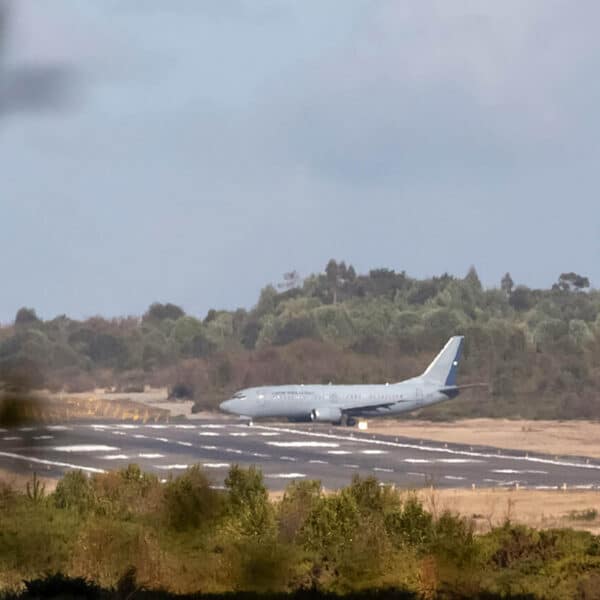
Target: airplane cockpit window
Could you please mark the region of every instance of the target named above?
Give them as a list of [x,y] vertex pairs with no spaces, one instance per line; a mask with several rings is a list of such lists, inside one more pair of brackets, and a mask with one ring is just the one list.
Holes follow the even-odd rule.
[[242,400],[246,398],[246,396],[245,394],[241,392],[237,392],[232,396],[233,398]]

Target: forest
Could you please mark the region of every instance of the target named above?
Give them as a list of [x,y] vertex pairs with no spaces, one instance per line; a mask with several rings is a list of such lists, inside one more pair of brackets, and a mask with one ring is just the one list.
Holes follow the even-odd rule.
[[33,308],[21,307],[12,323],[0,326],[0,381],[69,393],[107,387],[133,394],[147,386],[168,386],[172,397],[192,397],[198,409],[213,408],[237,389],[257,385],[296,383],[391,383],[420,373],[451,334],[466,335],[465,350],[458,381],[489,383],[489,388],[468,392],[456,400],[426,409],[420,416],[438,420],[475,416],[571,419],[600,417],[600,402],[596,399],[600,381],[600,292],[591,288],[588,278],[573,272],[560,274],[549,289],[534,289],[515,283],[508,272],[495,287],[484,288],[473,266],[463,278],[446,274],[424,279],[412,278],[404,272],[380,267],[359,275],[352,265],[331,259],[322,272],[303,277],[294,271],[284,274],[281,282],[264,287],[252,309],[225,310],[211,309],[206,315],[194,317],[173,303],[153,303],[142,316],[94,317],[79,321],[62,315],[43,321]]
[[162,590],[162,594],[292,593],[305,598],[332,598],[364,592],[366,598],[506,598],[597,599],[600,580],[600,540],[589,532],[570,529],[536,530],[512,523],[508,513],[504,523],[476,535],[471,520],[432,505],[426,506],[412,493],[381,484],[375,479],[355,477],[349,486],[334,493],[324,493],[318,481],[291,482],[280,499],[269,497],[260,469],[231,466],[223,489],[215,489],[201,468],[197,466],[163,482],[132,464],[123,470],[88,476],[77,470],[66,474],[50,494],[34,475],[23,493],[2,484],[0,491],[0,591],[19,594],[25,580],[32,597],[51,597],[58,590],[80,598],[99,596],[101,590],[114,591],[114,598],[133,598],[143,591]]

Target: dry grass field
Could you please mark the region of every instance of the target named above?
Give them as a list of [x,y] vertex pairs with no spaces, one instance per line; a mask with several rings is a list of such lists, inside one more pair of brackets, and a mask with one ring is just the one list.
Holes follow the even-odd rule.
[[588,421],[543,421],[496,419],[481,418],[461,420],[453,422],[435,423],[427,421],[407,421],[391,419],[372,420],[368,422],[368,431],[373,433],[394,436],[404,436],[420,439],[453,443],[486,445],[507,449],[517,449],[554,455],[573,455],[600,458],[600,423]]
[[416,492],[426,508],[437,514],[447,509],[473,519],[479,532],[488,531],[493,526],[500,525],[507,520],[537,528],[553,528],[568,527],[590,531],[595,534],[600,534],[600,492],[592,491],[555,491],[500,489],[479,489],[475,490],[463,489],[421,489]]

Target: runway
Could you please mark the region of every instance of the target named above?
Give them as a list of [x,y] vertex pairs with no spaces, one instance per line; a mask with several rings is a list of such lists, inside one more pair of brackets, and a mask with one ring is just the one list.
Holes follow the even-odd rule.
[[515,487],[535,489],[600,489],[600,460],[565,456],[561,457],[504,450],[487,447],[437,443],[416,439],[387,437],[344,428],[310,424],[300,425],[257,424],[249,426],[232,419],[207,419],[172,423],[148,424],[104,421],[70,423],[0,430],[0,468],[21,472],[34,472],[56,478],[72,468],[95,473],[121,468],[130,463],[138,463],[142,469],[156,473],[162,480],[181,472],[191,465],[199,464],[204,467],[217,487],[222,484],[231,464],[256,465],[263,470],[266,484],[273,490],[283,489],[290,480],[319,479],[326,489],[335,489],[348,484],[355,472],[409,489],[432,485],[439,487]]

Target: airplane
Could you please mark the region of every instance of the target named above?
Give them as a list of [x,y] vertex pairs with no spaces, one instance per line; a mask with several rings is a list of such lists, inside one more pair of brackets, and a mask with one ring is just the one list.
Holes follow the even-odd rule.
[[450,338],[443,348],[423,373],[416,377],[394,384],[360,385],[294,385],[255,387],[240,390],[229,399],[220,404],[220,410],[237,415],[251,422],[256,418],[283,418],[296,422],[304,421],[323,422],[341,425],[355,425],[358,417],[384,417],[410,411],[456,397],[462,389],[487,384],[456,385],[456,378],[465,336],[458,335]]

